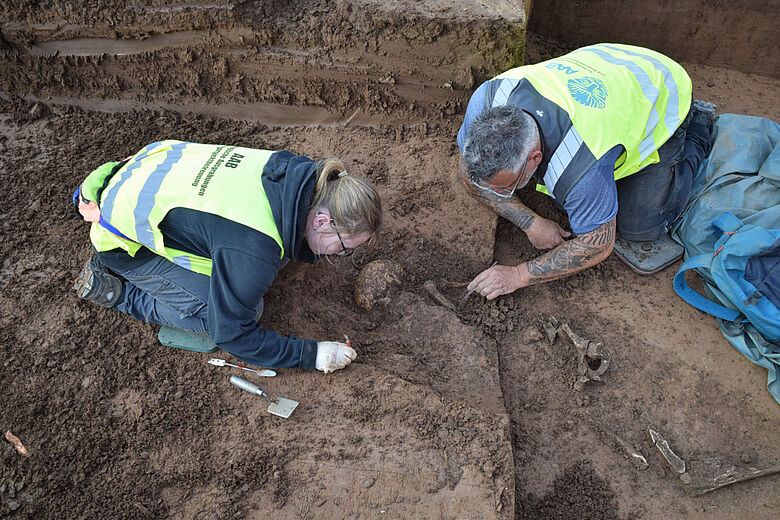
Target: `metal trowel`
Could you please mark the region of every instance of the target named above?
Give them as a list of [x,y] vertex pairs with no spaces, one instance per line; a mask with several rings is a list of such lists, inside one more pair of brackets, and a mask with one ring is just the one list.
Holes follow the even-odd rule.
[[272,398],[258,386],[244,379],[237,376],[230,376],[230,383],[239,388],[253,394],[261,396],[269,401],[269,405],[267,411],[272,414],[288,419],[300,402],[282,397],[276,397]]

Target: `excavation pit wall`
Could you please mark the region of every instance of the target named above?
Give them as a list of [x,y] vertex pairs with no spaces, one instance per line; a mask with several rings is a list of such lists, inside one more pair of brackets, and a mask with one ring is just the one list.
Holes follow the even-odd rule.
[[645,46],[654,49],[682,62],[692,62],[775,78],[780,78],[780,34],[777,29],[779,13],[777,4],[760,0],[727,1],[723,0],[679,0],[675,1],[609,0],[538,0],[533,3],[533,14],[529,28],[533,31],[564,42],[574,47],[609,41]]
[[523,62],[525,14],[521,3],[501,2],[489,7],[478,2],[313,2],[217,2],[204,7],[125,6],[125,2],[102,5],[98,13],[86,8],[42,11],[29,7],[0,11],[5,47],[0,91],[70,103],[87,103],[91,100],[115,100],[123,107],[145,108],[149,103],[185,110],[224,104],[226,117],[237,113],[229,107],[247,105],[243,117],[275,124],[354,122],[435,122],[462,111],[470,89],[496,72]]

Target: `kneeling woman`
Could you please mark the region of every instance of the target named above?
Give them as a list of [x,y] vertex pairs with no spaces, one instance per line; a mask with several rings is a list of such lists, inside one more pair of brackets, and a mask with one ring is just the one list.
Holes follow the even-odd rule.
[[338,158],[319,162],[284,151],[277,152],[230,146],[209,145],[169,140],[150,144],[121,163],[106,163],[91,173],[77,190],[72,200],[81,217],[92,222],[90,237],[94,252],[75,285],[80,297],[110,308],[115,308],[143,321],[195,332],[206,332],[219,347],[245,362],[269,368],[299,367],[330,372],[346,367],[356,356],[355,351],[342,343],[285,337],[262,328],[258,320],[262,312],[263,298],[279,270],[289,259],[313,263],[324,255],[349,256],[357,246],[374,239],[383,220],[379,196],[368,182],[349,175]]

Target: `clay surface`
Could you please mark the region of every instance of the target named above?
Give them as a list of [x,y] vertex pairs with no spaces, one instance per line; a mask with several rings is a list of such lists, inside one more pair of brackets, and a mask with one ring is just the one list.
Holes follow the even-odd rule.
[[[567,52],[568,45],[533,32],[517,44],[507,37],[524,33],[525,12],[517,2],[466,2],[216,2],[205,3],[103,2],[100,10],[76,2],[7,2],[0,9],[0,183],[4,194],[0,244],[0,431],[12,430],[30,453],[24,458],[7,441],[0,451],[0,516],[12,518],[446,518],[766,519],[780,511],[777,475],[741,483],[698,498],[691,497],[653,445],[647,429],[659,430],[684,460],[716,458],[757,467],[778,462],[780,409],[765,390],[766,371],[745,361],[722,337],[713,319],[684,304],[672,291],[674,268],[641,278],[614,257],[572,278],[529,288],[491,302],[473,296],[461,304],[467,282],[494,260],[511,265],[538,255],[523,233],[472,201],[452,179],[459,159],[455,139],[469,95],[484,78],[511,62],[519,49],[533,63]],[[156,340],[157,328],[77,299],[70,287],[89,254],[88,227],[74,218],[69,196],[87,173],[105,161],[125,157],[149,142],[165,138],[289,150],[316,158],[340,156],[350,171],[371,178],[383,196],[386,226],[378,243],[342,260],[284,267],[265,299],[264,326],[281,333],[323,340],[350,338],[359,355],[351,367],[331,375],[284,369],[273,379],[248,377],[267,391],[302,403],[288,420],[266,414],[267,404],[227,383],[234,370],[210,366],[207,355],[162,347]],[[772,78],[682,59],[694,82],[694,97],[715,102],[720,110],[780,119],[780,84]],[[576,391],[577,353],[568,340],[547,341],[541,326],[551,314],[609,350],[612,362],[602,380]],[[364,311],[354,301],[354,284],[362,268],[378,258],[399,262],[404,275],[387,302]],[[539,214],[568,225],[545,196],[526,190],[520,196]],[[422,286],[431,280],[457,310],[436,304]],[[645,456],[646,470],[631,463],[626,446]]]

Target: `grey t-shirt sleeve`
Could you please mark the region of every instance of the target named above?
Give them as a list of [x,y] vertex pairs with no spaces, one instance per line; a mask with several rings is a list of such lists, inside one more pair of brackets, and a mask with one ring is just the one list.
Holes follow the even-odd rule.
[[622,152],[622,147],[618,145],[610,150],[589,169],[576,185],[572,188],[565,201],[564,208],[568,215],[571,228],[574,234],[579,235],[587,233],[612,220],[617,215],[618,207],[617,190],[614,178],[614,168],[615,162]]
[[466,113],[464,117],[464,121],[457,135],[457,143],[461,153],[463,153],[468,132],[469,129],[472,123],[484,110],[484,105],[487,87],[487,82],[484,82],[472,95],[467,106]]

